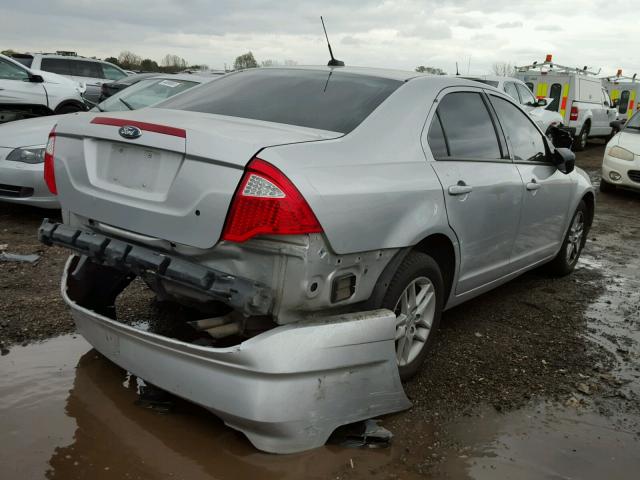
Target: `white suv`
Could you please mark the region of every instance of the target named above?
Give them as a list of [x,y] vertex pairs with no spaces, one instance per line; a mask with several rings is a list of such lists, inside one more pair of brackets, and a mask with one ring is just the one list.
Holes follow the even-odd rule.
[[536,99],[525,83],[515,78],[502,76],[482,75],[484,76],[466,77],[466,78],[484,83],[492,86],[504,92],[518,102],[551,141],[551,127],[558,127],[562,126],[562,117],[558,112],[552,111],[546,109],[552,99]]
[[0,54],[0,123],[41,115],[69,113],[86,110],[82,94],[85,90],[78,83],[58,75],[28,68],[12,59]]
[[102,84],[122,79],[127,76],[126,72],[113,64],[100,60],[78,56],[70,52],[63,54],[35,53],[14,54],[12,58],[29,67],[58,74],[86,85],[85,97],[93,103],[97,103],[100,97]]

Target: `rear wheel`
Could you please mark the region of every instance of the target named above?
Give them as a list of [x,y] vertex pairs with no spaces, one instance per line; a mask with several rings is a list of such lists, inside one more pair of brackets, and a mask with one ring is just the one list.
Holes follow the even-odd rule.
[[576,210],[573,217],[561,248],[558,254],[549,264],[549,272],[556,276],[563,276],[571,273],[574,269],[586,241],[589,226],[587,218],[588,210],[584,201],[581,201]]
[[67,104],[58,108],[55,112],[55,114],[65,114],[79,112],[84,110],[81,106],[74,104]]
[[396,315],[396,359],[401,379],[408,380],[416,374],[425,358],[432,340],[434,332],[438,327],[444,300],[444,289],[442,276],[439,266],[432,257],[420,252],[410,252],[403,261],[391,281],[382,303],[382,307],[392,310]]
[[583,127],[578,135],[575,140],[574,145],[574,151],[582,151],[586,148],[588,140],[589,129],[589,125],[587,122]]

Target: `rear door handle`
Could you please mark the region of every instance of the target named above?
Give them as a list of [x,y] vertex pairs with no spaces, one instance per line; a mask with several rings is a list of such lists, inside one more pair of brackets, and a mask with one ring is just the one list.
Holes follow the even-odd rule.
[[448,189],[448,193],[451,195],[462,195],[470,193],[473,189],[473,187],[469,185],[468,185],[463,181],[459,181],[457,185],[449,186]]
[[526,189],[530,191],[538,190],[541,186],[539,183],[537,183],[535,179],[532,179],[531,181],[526,184]]

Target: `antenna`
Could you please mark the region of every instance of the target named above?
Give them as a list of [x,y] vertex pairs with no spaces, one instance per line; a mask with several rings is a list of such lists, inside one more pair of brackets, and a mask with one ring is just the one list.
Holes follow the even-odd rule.
[[456,76],[457,76],[461,75],[459,73],[458,65],[458,62],[456,62]]
[[330,43],[328,37],[325,26],[322,15],[320,16],[324,32],[327,42],[327,44],[331,58],[327,65],[332,67],[339,66],[343,66],[345,65],[343,61],[338,60],[334,57]]

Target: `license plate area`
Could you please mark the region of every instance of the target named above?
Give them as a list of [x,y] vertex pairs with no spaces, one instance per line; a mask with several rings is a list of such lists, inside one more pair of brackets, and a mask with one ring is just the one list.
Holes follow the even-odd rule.
[[181,166],[183,155],[179,153],[141,145],[132,145],[116,142],[95,141],[93,148],[89,147],[85,150],[88,170],[91,181],[94,185],[106,190],[138,197],[161,200],[166,196]]

